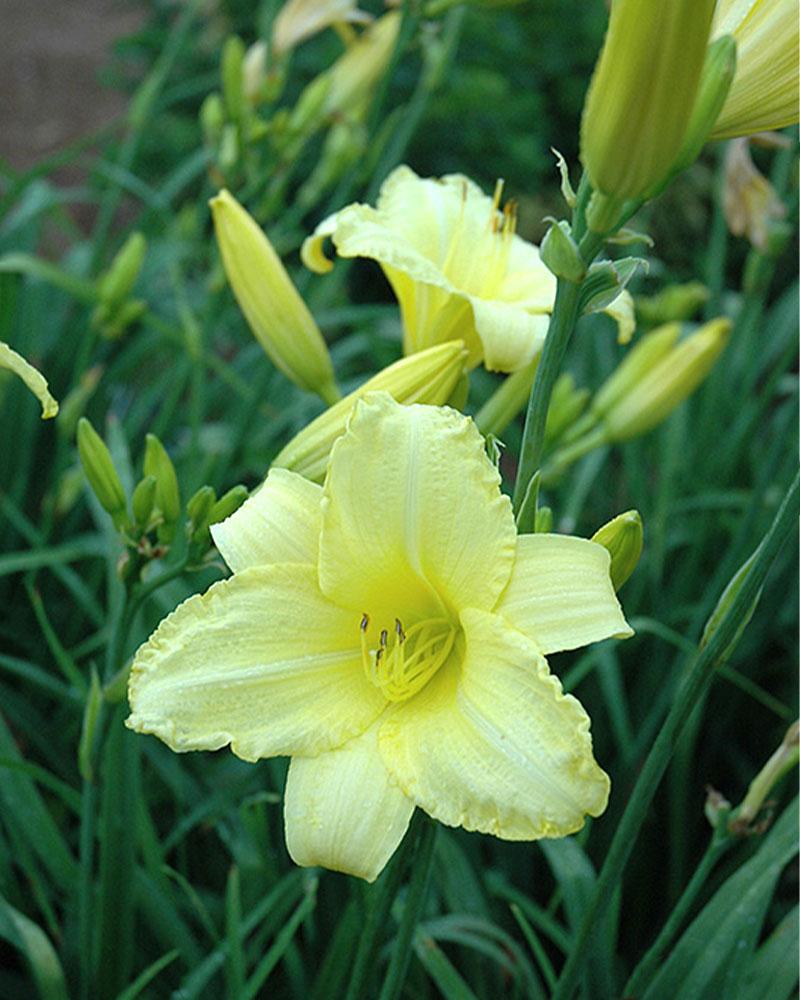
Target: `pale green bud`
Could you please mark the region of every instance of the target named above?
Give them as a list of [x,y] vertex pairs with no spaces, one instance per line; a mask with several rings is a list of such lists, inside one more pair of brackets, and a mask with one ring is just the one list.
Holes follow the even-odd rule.
[[388,66],[396,43],[401,21],[401,12],[393,11],[383,16],[370,25],[336,62],[327,73],[330,83],[323,110],[324,115],[351,115],[359,113],[369,102],[373,95],[376,86]]
[[244,111],[244,76],[243,69],[245,54],[245,45],[238,36],[228,36],[223,45],[221,60],[221,73],[222,91],[225,108],[229,117],[234,121],[240,121]]
[[116,527],[121,530],[127,526],[127,499],[108,447],[94,429],[86,417],[80,417],[77,428],[77,441],[79,457],[90,486],[102,507],[111,515]]
[[244,485],[240,484],[233,487],[220,497],[213,506],[209,514],[208,523],[215,524],[232,515],[247,499],[249,495],[248,489]]
[[339,398],[330,356],[320,331],[269,240],[249,213],[224,189],[210,201],[217,239],[228,281],[254,335],[276,366],[301,388],[318,393],[329,405]]
[[609,551],[611,557],[610,576],[615,590],[619,590],[632,574],[638,563],[643,549],[643,525],[639,511],[631,510],[618,515],[596,531],[591,540],[601,545]]
[[501,434],[527,403],[541,356],[540,351],[527,366],[507,376],[474,417],[475,424],[484,436]]
[[540,258],[547,267],[556,277],[576,283],[582,280],[586,272],[586,266],[576,243],[572,237],[569,225],[566,220],[552,222],[540,246]]
[[643,378],[672,350],[680,335],[680,324],[670,323],[644,336],[627,354],[622,362],[596,393],[591,405],[591,410],[599,418],[628,395]]
[[258,104],[263,98],[266,83],[268,50],[265,42],[260,40],[248,48],[244,58],[242,70],[243,76],[243,87],[244,95],[249,104],[254,105]]
[[163,541],[170,542],[174,536],[176,526],[181,514],[180,492],[174,465],[160,440],[154,434],[147,434],[144,461],[144,476],[153,476],[157,482],[155,503],[164,520],[164,524],[159,527],[159,538]]
[[217,500],[215,490],[210,485],[202,485],[187,502],[187,510],[188,526],[191,531],[207,523],[210,512]]
[[545,437],[545,443],[548,448],[563,435],[567,428],[571,427],[585,409],[590,396],[589,390],[577,387],[573,377],[568,371],[559,376],[554,385],[546,420]]
[[[699,87],[716,0],[674,0],[658,3],[647,0],[616,0],[612,5],[607,36],[591,82],[584,109],[581,130],[581,157],[593,188],[615,202],[641,198],[668,174],[682,146]],[[596,213],[595,230],[606,231],[611,213]]]
[[85,409],[99,382],[103,372],[103,366],[95,365],[81,375],[78,385],[70,391],[62,403],[58,414],[57,421],[60,432],[70,439],[76,428],[78,420],[84,413]]
[[327,99],[332,83],[329,73],[323,73],[311,81],[301,93],[295,106],[292,111],[287,123],[287,132],[291,135],[302,135],[314,131],[319,125],[324,116]]
[[155,505],[157,484],[154,476],[148,475],[143,478],[134,489],[131,500],[132,513],[137,526],[141,530],[145,530],[149,522]]
[[274,459],[273,465],[294,471],[312,480],[319,481],[324,477],[331,449],[336,439],[342,435],[357,400],[367,393],[377,391],[386,391],[399,403],[421,403],[442,406],[450,397],[464,370],[468,354],[462,341],[449,341],[423,351],[417,352],[390,365],[327,410],[296,435]]
[[553,523],[553,513],[551,508],[547,506],[541,506],[536,510],[534,522],[534,533],[548,533],[552,531]]
[[112,311],[121,305],[128,298],[142,267],[147,247],[146,240],[141,232],[132,232],[114,258],[109,268],[98,281],[98,294],[101,302]]
[[709,296],[708,288],[698,280],[686,283],[668,285],[652,296],[636,296],[636,313],[643,324],[649,327],[676,321],[690,320],[707,301]]
[[200,108],[199,117],[201,127],[206,145],[214,147],[219,142],[225,123],[225,112],[221,95],[215,92],[208,95],[204,100]]
[[610,407],[604,409],[600,416],[606,440],[619,442],[644,434],[660,423],[685,399],[693,392],[709,373],[727,342],[731,326],[729,319],[718,318],[704,325],[695,333],[674,347],[636,381],[627,392],[617,397]]

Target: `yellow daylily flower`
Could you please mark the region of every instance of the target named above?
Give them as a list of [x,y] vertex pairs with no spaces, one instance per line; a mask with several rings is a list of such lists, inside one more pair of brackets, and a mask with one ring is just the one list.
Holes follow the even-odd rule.
[[800,54],[800,25],[796,0],[719,0],[714,15],[712,38],[733,35],[737,45],[736,71],[732,85],[711,134],[713,140],[753,134],[762,131],[777,129],[797,122],[800,115]]
[[26,385],[40,402],[42,410],[42,419],[54,418],[58,414],[59,404],[49,391],[48,384],[44,376],[21,355],[4,342],[0,342],[0,368],[9,370],[21,378]]
[[380,264],[399,302],[402,317],[404,353],[409,354],[452,339],[463,339],[469,352],[469,368],[483,362],[489,370],[512,372],[528,366],[542,347],[555,297],[556,279],[541,260],[537,247],[516,235],[513,204],[500,211],[502,183],[498,182],[494,198],[488,198],[474,182],[460,174],[422,179],[405,164],[394,170],[382,184],[376,208],[356,203],[323,220],[304,243],[301,254],[304,264],[317,273],[327,273],[333,265],[323,252],[324,239],[331,237],[339,256],[371,258]]
[[356,0],[288,0],[281,9],[273,22],[272,33],[272,43],[275,56],[279,57],[303,41],[336,23],[357,22],[365,23],[371,21],[371,15],[356,8]]
[[416,806],[443,823],[516,841],[571,834],[606,806],[610,780],[593,759],[588,715],[549,671],[546,654],[630,633],[611,585],[607,549],[585,539],[546,534],[517,536],[510,504],[473,421],[448,408],[398,404],[383,392],[359,401],[346,432],[334,445],[324,487],[283,469],[272,469],[263,487],[211,533],[234,575],[181,604],[135,655],[129,686],[130,729],[159,736],[175,751],[230,748],[248,762],[276,755],[291,755],[285,798],[286,837],[291,856],[300,865],[320,865],[374,881],[400,842]]

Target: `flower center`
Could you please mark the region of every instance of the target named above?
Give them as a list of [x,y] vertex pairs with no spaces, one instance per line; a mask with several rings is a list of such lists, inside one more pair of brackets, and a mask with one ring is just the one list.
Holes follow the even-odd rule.
[[377,647],[370,649],[367,635],[370,622],[369,615],[363,614],[360,625],[362,660],[366,675],[389,701],[404,701],[422,689],[447,659],[453,648],[456,637],[456,630],[449,619],[442,617],[430,618],[412,625],[406,631],[399,619],[395,619],[394,628],[380,630]]

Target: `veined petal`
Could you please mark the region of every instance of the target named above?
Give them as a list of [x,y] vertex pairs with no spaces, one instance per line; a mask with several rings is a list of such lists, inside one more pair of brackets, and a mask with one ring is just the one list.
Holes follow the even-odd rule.
[[593,759],[588,717],[576,698],[562,693],[560,683],[550,672],[536,645],[497,615],[468,608],[460,615],[467,647],[460,671],[453,665],[441,670],[421,692],[395,708],[379,728],[379,746],[384,762],[404,792],[433,817],[446,824],[489,833],[512,841],[564,836],[581,828],[586,814],[599,815],[605,809],[610,781]]
[[191,597],[166,618],[135,656],[128,688],[131,713],[126,724],[136,731],[155,734],[174,750],[217,749],[229,744],[236,755],[248,761],[275,755],[314,754],[329,750],[364,731],[385,707],[385,700],[364,675],[359,644],[358,620],[349,612],[332,604],[320,592],[315,568],[294,563],[248,569],[213,585],[205,594]]
[[516,558],[509,582],[495,609],[497,613],[535,642],[544,654],[575,648],[610,637],[624,638],[633,634],[625,620],[610,579],[610,555],[603,546],[581,538],[555,534],[531,534],[518,536]]
[[304,866],[320,866],[358,876],[371,882],[378,876],[402,840],[415,806],[390,778],[378,750],[377,741],[378,723],[374,723],[366,732],[336,749],[312,758],[294,757],[289,768],[286,787],[284,812],[287,847],[296,864]]
[[477,334],[483,346],[485,367],[491,371],[514,372],[528,365],[542,348],[549,324],[549,316],[544,314],[531,314],[521,309],[518,305],[495,301],[488,301],[473,297],[471,301]]
[[211,527],[211,534],[218,549],[233,573],[252,567],[291,562],[310,564],[316,566],[321,525],[321,487],[297,474],[282,468],[272,468],[261,488],[252,496],[231,516]]
[[336,602],[386,619],[389,624],[402,615],[422,619],[466,606],[492,608],[510,575],[516,537],[510,502],[499,492],[500,477],[485,453],[483,441],[471,420],[450,409],[417,405],[401,406],[385,394],[376,394],[359,401],[346,434],[334,444],[326,481],[320,549],[320,586]]

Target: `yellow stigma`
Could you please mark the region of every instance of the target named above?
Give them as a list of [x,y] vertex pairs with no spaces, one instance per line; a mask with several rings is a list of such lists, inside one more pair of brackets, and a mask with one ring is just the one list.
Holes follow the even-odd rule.
[[395,619],[392,630],[382,629],[379,634],[377,647],[371,651],[367,637],[370,620],[369,615],[363,613],[360,625],[362,660],[367,677],[378,687],[389,701],[403,701],[420,691],[446,661],[454,646],[456,631],[449,619],[443,617],[426,619],[413,625],[406,631],[399,619]]

